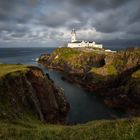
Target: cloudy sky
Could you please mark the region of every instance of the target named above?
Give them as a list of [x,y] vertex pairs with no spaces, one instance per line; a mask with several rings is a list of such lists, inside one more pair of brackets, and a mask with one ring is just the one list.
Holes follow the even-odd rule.
[[70,33],[73,28],[75,28],[77,32],[78,40],[91,40],[102,43],[106,45],[126,46],[130,46],[134,45],[136,46],[140,45],[140,0],[0,0],[0,47],[25,47],[29,46],[34,47],[42,46],[51,47],[55,47],[67,42],[70,41]]

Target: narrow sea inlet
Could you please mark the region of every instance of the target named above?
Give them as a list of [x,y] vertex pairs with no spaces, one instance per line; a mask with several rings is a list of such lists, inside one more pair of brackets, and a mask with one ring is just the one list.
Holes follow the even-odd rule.
[[[43,68],[44,72],[49,74],[51,79],[53,79],[55,83],[59,86],[64,89],[65,93],[65,95],[69,103],[70,103],[71,109],[68,116],[68,122],[71,123],[82,123],[93,120],[104,119],[110,119],[117,114],[116,113],[116,112],[105,105],[101,97],[99,97],[93,93],[90,93],[77,86],[62,80],[61,79],[62,74],[60,72],[49,70],[41,66],[42,70]],[[50,53],[53,49],[47,48],[0,48],[0,63],[8,63],[17,64],[17,63],[33,65],[40,66],[40,65],[37,64],[36,60],[40,55],[45,53],[48,52]]]
[[69,103],[70,103],[71,109],[68,116],[68,122],[71,123],[83,123],[89,121],[101,119],[110,119],[114,117],[116,113],[114,110],[110,109],[104,104],[103,99],[95,94],[91,93],[87,91],[85,91],[81,88],[77,86],[66,81],[61,80],[61,78],[62,74],[59,72],[51,70],[47,70],[46,68],[42,69],[49,74],[51,78],[55,81],[56,84],[64,89],[65,93],[65,95]]

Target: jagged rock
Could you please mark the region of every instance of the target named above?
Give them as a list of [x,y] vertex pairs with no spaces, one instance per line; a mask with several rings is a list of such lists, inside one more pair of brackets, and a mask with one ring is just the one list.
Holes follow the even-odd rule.
[[[0,118],[2,118],[9,117],[6,119],[14,119],[23,118],[31,114],[34,116],[38,117],[41,121],[51,123],[65,123],[67,117],[67,113],[68,113],[70,108],[68,103],[65,98],[63,90],[56,86],[53,81],[48,78],[43,72],[42,70],[36,67],[28,67],[26,68],[27,70],[26,71],[20,70],[12,72],[9,73],[1,77],[0,82]],[[7,116],[1,114],[5,112],[5,108],[7,108]],[[5,105],[7,107],[2,107]]]

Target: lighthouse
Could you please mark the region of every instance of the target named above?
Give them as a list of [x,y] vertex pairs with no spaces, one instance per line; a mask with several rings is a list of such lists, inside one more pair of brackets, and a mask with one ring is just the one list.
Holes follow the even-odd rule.
[[72,43],[77,41],[76,38],[76,31],[73,29],[71,33],[71,41]]
[[76,39],[76,31],[73,29],[71,33],[71,42],[70,42],[66,45],[71,48],[85,47],[89,47],[92,48],[90,47],[95,48],[103,49],[103,45],[101,44],[97,44],[93,41],[83,41],[85,40],[81,41]]

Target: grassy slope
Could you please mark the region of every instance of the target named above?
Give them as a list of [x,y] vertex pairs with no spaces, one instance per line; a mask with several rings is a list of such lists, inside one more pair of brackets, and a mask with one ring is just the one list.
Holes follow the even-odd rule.
[[126,119],[120,120],[116,120],[112,121],[108,120],[95,121],[84,124],[72,126],[52,125],[47,124],[43,124],[39,122],[35,121],[32,120],[31,122],[19,121],[13,123],[1,122],[0,125],[0,139],[9,140],[59,140],[139,140],[140,138],[140,119],[136,118],[132,119],[130,119],[124,120]]
[[[140,70],[137,70],[136,72],[132,74],[133,79],[134,78],[140,78]],[[140,79],[139,79],[139,80],[140,80]]]
[[[16,119],[12,119],[9,117],[7,117],[11,119],[7,119],[0,118],[0,140],[131,140],[139,140],[140,138],[140,118],[136,118],[129,120],[130,119],[118,120],[111,121],[109,120],[93,121],[85,124],[70,126],[54,125],[44,124],[37,120],[38,119],[34,116],[30,115],[27,114],[29,113],[25,111],[25,112],[28,116],[23,117],[18,120]],[[20,71],[26,72],[24,71],[28,70],[28,66],[16,65],[0,65],[0,76],[4,77],[3,76],[14,72],[16,76],[15,72]],[[0,109],[2,109],[2,106],[0,106]],[[7,107],[5,110],[6,111]]]
[[24,65],[19,65],[9,64],[11,65],[7,64],[0,64],[0,77],[5,76],[5,75],[13,72],[22,71],[22,72],[28,70],[28,67]]

